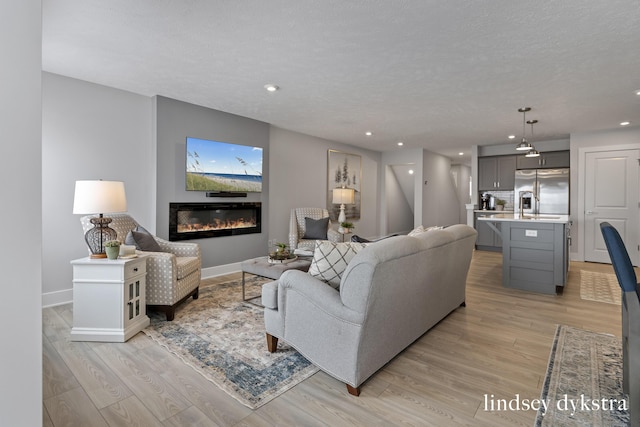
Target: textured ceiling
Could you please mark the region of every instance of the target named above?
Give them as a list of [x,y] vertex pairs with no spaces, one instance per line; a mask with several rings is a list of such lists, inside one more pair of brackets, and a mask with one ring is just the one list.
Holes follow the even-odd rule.
[[[640,62],[640,3],[636,0],[565,0],[561,1],[481,0],[374,0],[272,1],[257,0],[219,1],[204,0],[43,0],[43,70],[149,96],[160,95],[264,121],[285,129],[381,151],[397,149],[396,142],[402,140],[407,148],[422,147],[456,158],[458,150],[468,153],[473,144],[509,143],[508,134],[522,135],[522,106],[534,107],[527,117],[538,120],[532,141],[565,137],[572,132],[616,128],[623,119],[640,126]],[[272,94],[263,88],[270,82],[282,89]]]

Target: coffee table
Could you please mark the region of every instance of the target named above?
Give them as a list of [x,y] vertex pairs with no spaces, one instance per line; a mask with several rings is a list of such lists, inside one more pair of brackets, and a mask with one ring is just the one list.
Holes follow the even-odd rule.
[[304,257],[298,256],[298,259],[285,263],[273,263],[269,261],[267,256],[263,256],[247,260],[241,262],[242,278],[242,297],[245,302],[262,307],[262,305],[252,301],[260,296],[247,298],[245,292],[245,274],[249,273],[256,276],[278,280],[284,271],[293,270],[308,271],[313,257]]

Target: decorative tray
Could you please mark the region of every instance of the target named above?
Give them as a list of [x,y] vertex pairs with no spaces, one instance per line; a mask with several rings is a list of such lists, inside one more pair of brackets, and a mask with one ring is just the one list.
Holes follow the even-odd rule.
[[267,259],[269,263],[276,264],[285,264],[294,261],[298,259],[297,255],[291,255],[287,258],[283,259],[277,259],[270,257],[272,256],[267,256]]

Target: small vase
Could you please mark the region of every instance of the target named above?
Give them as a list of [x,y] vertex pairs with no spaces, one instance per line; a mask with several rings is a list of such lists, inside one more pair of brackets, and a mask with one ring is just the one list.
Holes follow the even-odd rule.
[[503,211],[504,209],[504,205],[496,205],[496,210],[499,211]]
[[113,260],[117,259],[119,255],[119,250],[120,250],[119,246],[114,246],[116,247],[106,247],[105,250],[106,254],[108,259]]

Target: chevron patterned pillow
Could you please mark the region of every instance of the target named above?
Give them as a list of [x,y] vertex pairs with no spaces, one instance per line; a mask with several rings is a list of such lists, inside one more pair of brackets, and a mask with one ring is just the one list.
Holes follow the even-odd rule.
[[308,271],[310,275],[326,282],[334,288],[338,288],[340,284],[342,274],[345,270],[350,260],[361,250],[368,245],[364,243],[348,242],[343,243],[317,240],[316,243],[312,263]]

